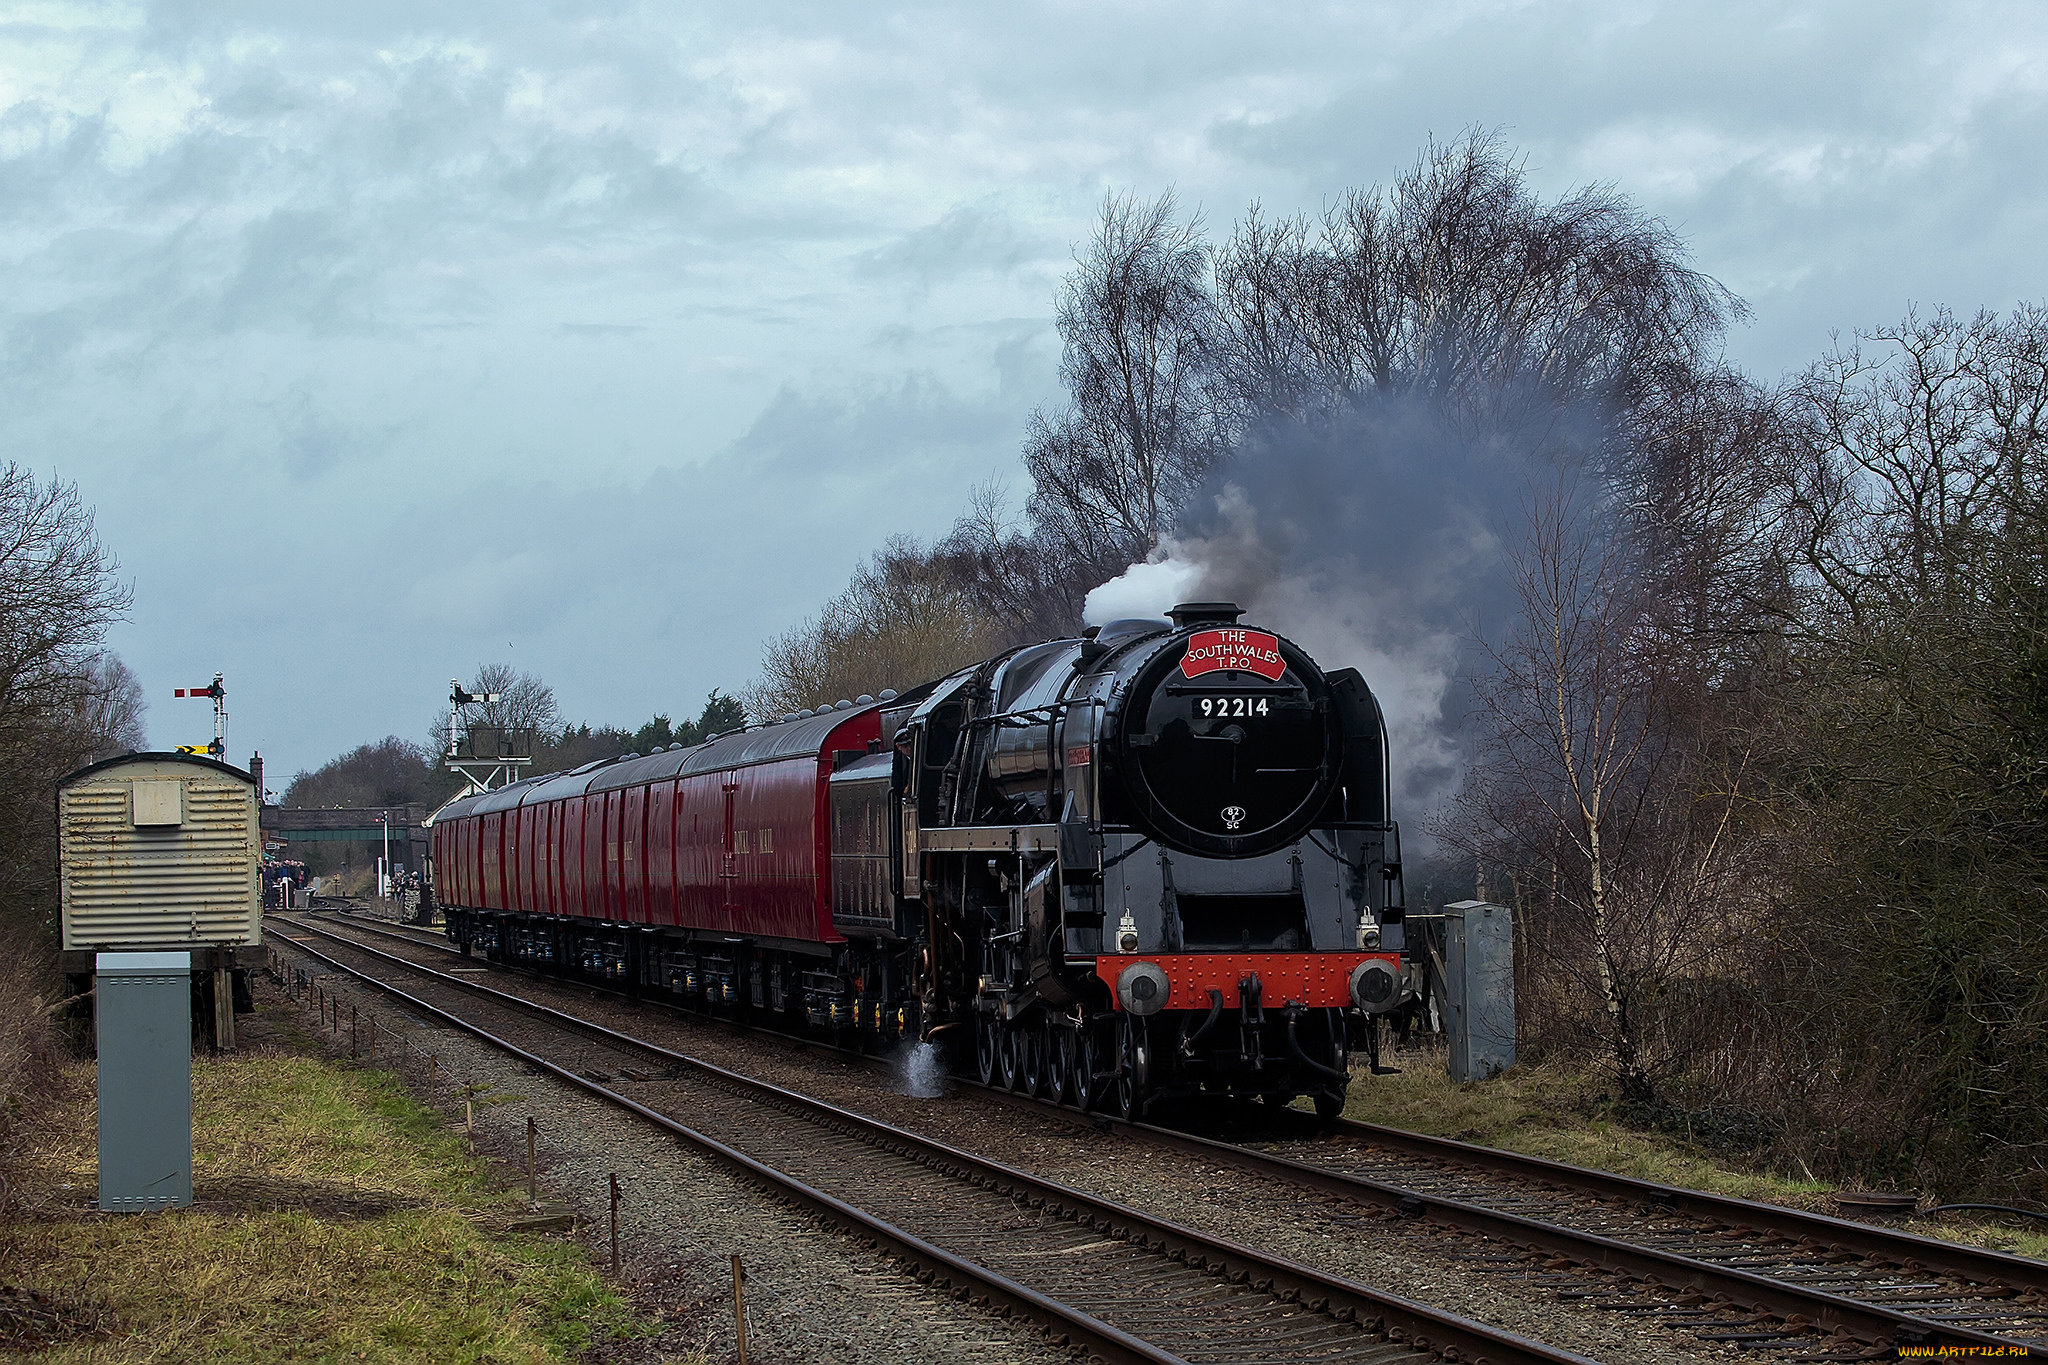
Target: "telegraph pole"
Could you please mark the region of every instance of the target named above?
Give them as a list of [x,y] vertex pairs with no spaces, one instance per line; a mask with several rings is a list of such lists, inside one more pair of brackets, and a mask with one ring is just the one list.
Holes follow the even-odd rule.
[[382,827],[383,855],[380,865],[378,894],[380,899],[388,899],[391,873],[389,830],[390,832],[389,812],[385,811],[373,820]]

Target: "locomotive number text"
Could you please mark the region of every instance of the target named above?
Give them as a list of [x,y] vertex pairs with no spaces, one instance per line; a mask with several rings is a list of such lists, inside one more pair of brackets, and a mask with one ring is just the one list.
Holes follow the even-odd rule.
[[1204,717],[1237,717],[1260,716],[1269,714],[1269,703],[1267,698],[1237,697],[1202,697],[1199,702],[1200,714]]

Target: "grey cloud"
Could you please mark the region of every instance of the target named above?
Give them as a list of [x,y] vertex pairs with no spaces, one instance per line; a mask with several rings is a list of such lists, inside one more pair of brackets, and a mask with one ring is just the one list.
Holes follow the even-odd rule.
[[1016,413],[1000,402],[962,399],[931,374],[913,373],[888,381],[872,381],[849,391],[812,392],[786,385],[733,447],[731,456],[753,470],[778,478],[805,479],[830,468],[861,476],[875,469],[949,463],[966,454],[981,455],[1014,439]]
[[93,174],[106,145],[106,122],[103,114],[69,115],[40,100],[23,100],[0,112],[0,142],[25,148],[14,156],[0,157],[0,222],[18,225],[61,216],[68,200],[73,177]]
[[327,410],[308,385],[301,382],[274,406],[278,427],[278,447],[290,476],[296,483],[309,483],[350,465],[361,465],[381,453],[399,429],[394,425],[372,426],[343,421]]
[[0,373],[12,381],[46,380],[69,371],[69,360],[88,335],[83,321],[74,310],[60,310],[40,314],[18,315],[8,320],[4,333],[4,346],[0,346]]
[[358,331],[370,323],[377,309],[370,282],[358,268],[355,246],[337,216],[327,212],[280,209],[249,225],[242,233],[240,260],[219,296],[220,326],[232,329],[289,321],[315,332]]
[[[2043,195],[2018,168],[2039,158],[2039,8],[2002,2],[1955,11],[1808,3],[1699,6],[1503,0],[1426,11],[1404,4],[1091,10],[1084,42],[1062,10],[764,0],[742,12],[570,3],[283,5],[271,0],[153,0],[140,19],[87,17],[60,57],[20,56],[39,95],[0,114],[0,441],[48,453],[96,493],[148,606],[118,647],[139,668],[236,670],[239,718],[290,768],[391,728],[407,735],[447,674],[516,640],[586,714],[624,719],[751,674],[760,637],[810,612],[886,534],[944,531],[970,484],[1015,460],[1025,414],[1056,391],[1052,293],[1105,188],[1177,188],[1221,233],[1254,196],[1281,213],[1399,172],[1427,133],[1497,125],[1524,148],[1546,193],[1606,177],[1691,233],[1701,265],[1745,289],[1759,310],[1737,351],[1760,369],[1813,353],[1828,330],[1894,316],[1907,297],[1966,308],[2038,287]],[[321,623],[309,645],[351,663],[309,684],[243,626],[191,639],[192,523],[254,527],[268,575]],[[367,556],[388,570],[408,651],[362,651],[363,614],[332,583]],[[319,515],[273,528],[276,507],[318,493]],[[1810,174],[1775,158],[1811,146],[1823,157]]]
[[937,220],[853,257],[856,270],[865,275],[907,277],[924,286],[970,272],[1004,272],[1049,255],[1044,240],[1022,231],[1011,217],[989,204],[971,204],[952,209]]

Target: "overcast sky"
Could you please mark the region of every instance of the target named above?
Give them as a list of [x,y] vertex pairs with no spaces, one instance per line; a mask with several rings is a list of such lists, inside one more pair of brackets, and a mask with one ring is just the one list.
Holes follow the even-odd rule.
[[1609,180],[1681,229],[1701,266],[1749,300],[1755,319],[1730,340],[1735,359],[1763,377],[1802,365],[1842,332],[1944,304],[1963,311],[2041,298],[2048,201],[2042,174],[2048,7],[2033,3],[1232,5],[654,5],[384,3],[87,5],[15,0],[0,8],[0,455],[78,483],[135,588],[135,610],[113,642],[146,684],[155,744],[204,741],[208,715],[170,692],[227,673],[235,763],[260,747],[276,779],[391,732],[419,740],[451,676],[501,658],[550,680],[568,716],[633,724],[660,710],[680,717],[757,672],[761,640],[810,614],[887,535],[943,533],[975,483],[1001,474],[1020,495],[1019,439],[1030,408],[1057,398],[1051,296],[1105,189],[1176,190],[1222,235],[1251,200],[1288,212],[1397,175],[1428,137],[1499,127],[1546,196]]

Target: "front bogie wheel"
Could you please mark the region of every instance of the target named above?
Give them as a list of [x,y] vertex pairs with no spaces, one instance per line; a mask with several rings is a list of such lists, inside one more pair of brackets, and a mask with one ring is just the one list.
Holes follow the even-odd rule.
[[1117,1029],[1121,1064],[1111,1094],[1113,1108],[1118,1117],[1134,1122],[1142,1119],[1149,1105],[1152,1063],[1150,1038],[1146,1020],[1127,1011],[1117,1014]]

